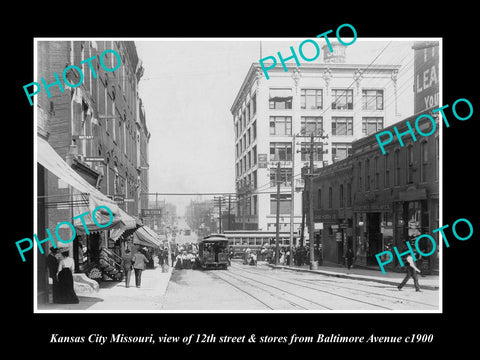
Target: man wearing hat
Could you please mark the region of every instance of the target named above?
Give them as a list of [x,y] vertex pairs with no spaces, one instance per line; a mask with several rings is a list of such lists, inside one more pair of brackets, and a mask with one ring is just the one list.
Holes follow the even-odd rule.
[[48,269],[49,275],[49,276],[52,280],[52,291],[53,303],[55,303],[57,296],[57,285],[58,281],[57,276],[58,265],[58,261],[57,257],[58,249],[50,246],[50,250],[48,256],[47,254],[46,263]]

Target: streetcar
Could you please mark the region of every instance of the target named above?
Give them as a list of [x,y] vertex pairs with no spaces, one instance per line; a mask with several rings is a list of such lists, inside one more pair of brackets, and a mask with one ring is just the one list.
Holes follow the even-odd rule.
[[228,253],[229,248],[228,243],[228,239],[225,235],[219,234],[213,234],[203,238],[203,239],[198,242],[198,260],[199,266],[203,269],[227,269],[229,264]]

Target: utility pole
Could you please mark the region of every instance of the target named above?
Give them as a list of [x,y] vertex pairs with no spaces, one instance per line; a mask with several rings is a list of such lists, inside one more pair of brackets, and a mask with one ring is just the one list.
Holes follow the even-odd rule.
[[[316,269],[318,263],[315,263],[314,244],[314,221],[313,198],[313,187],[314,165],[314,155],[316,151],[315,146],[314,138],[318,137],[322,139],[329,138],[323,134],[322,130],[320,135],[314,134],[314,131],[309,135],[310,139],[310,144],[307,150],[303,149],[301,151],[309,154],[309,165],[308,174],[305,174],[306,181],[305,182],[305,190],[302,197],[307,203],[309,223],[308,222],[309,240],[310,264],[310,269]],[[301,238],[302,244],[304,239],[304,224],[306,213],[305,206],[302,206],[302,230]],[[323,145],[325,144],[322,140],[320,144],[322,148],[322,154],[323,152]],[[308,193],[305,196],[305,191]]]
[[280,162],[277,163],[276,180],[277,190],[276,194],[277,198],[276,207],[276,237],[275,258],[275,264],[278,265],[279,263],[279,228],[280,206],[280,183],[281,185],[280,176]]
[[293,252],[294,228],[294,203],[295,187],[294,183],[295,163],[295,143],[296,139],[295,138],[295,134],[293,135],[292,144],[292,162],[291,185],[291,196],[290,219],[290,243],[289,250],[290,254],[289,259],[289,264],[287,265],[292,266]]
[[309,161],[310,159],[308,181],[308,195],[309,217],[309,237],[310,259],[310,269],[316,269],[318,264],[315,264],[314,249],[314,225],[313,202],[313,184],[314,162],[314,137],[312,133],[310,141]]
[[219,218],[219,223],[218,232],[221,233],[222,233],[222,197],[220,196],[218,197],[214,197],[214,203],[217,199],[218,201],[219,215],[218,220]]
[[222,233],[222,197],[220,197],[218,198],[219,202],[219,233]]
[[231,213],[231,196],[229,193],[228,200],[228,223],[227,221],[228,226],[228,230],[231,230],[231,219],[230,221]]

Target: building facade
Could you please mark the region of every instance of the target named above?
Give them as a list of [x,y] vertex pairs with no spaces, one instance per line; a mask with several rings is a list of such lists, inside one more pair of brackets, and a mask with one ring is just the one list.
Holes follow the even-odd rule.
[[[38,136],[48,141],[49,146],[83,179],[100,192],[115,202],[119,209],[129,216],[138,218],[142,205],[141,192],[148,192],[148,144],[150,136],[147,129],[145,112],[138,95],[138,86],[143,70],[133,41],[37,41],[38,79],[44,79],[48,87],[48,92],[44,88],[37,96]],[[38,214],[42,221],[38,229],[40,236],[46,227],[53,231],[60,222],[71,222],[76,210],[82,206],[88,206],[88,199],[72,186],[38,164],[38,189],[39,199]],[[85,267],[90,261],[99,262],[99,250],[103,248],[115,255],[120,255],[121,251],[117,238],[112,239],[110,230],[102,231],[93,231],[88,235],[77,232],[73,241],[68,244],[77,272],[85,271]],[[74,235],[70,227],[66,226],[57,229],[61,239],[70,239]],[[43,271],[44,265],[39,261],[38,266],[39,274]],[[44,254],[48,253],[49,242],[44,244]],[[55,73],[60,80],[56,81]]]
[[[311,135],[315,135],[314,167],[319,168],[334,163],[352,154],[352,141],[373,133],[398,120],[397,109],[396,77],[400,67],[396,65],[350,64],[345,62],[345,52],[334,50],[339,56],[326,56],[323,63],[309,63],[296,67],[294,63],[286,64],[288,73],[280,65],[269,71],[270,79],[266,79],[259,64],[252,64],[231,108],[235,135],[235,158],[237,202],[237,229],[268,231],[276,231],[276,182],[281,181],[280,206],[280,231],[290,231],[290,215],[292,203],[292,180],[295,189],[300,190],[302,186],[301,169],[309,160],[308,148]],[[293,191],[294,215],[294,231],[299,230],[302,214],[302,193]],[[321,134],[328,136],[328,142],[322,142],[316,137]],[[281,168],[277,176],[278,162]]]

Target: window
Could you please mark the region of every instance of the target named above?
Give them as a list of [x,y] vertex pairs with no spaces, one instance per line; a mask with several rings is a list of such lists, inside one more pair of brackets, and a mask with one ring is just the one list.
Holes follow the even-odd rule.
[[365,190],[368,191],[370,190],[370,161],[371,160],[367,159],[365,161]]
[[269,108],[272,109],[292,109],[292,90],[290,89],[270,89],[269,100]]
[[400,184],[400,153],[398,149],[394,151],[394,184],[395,186],[399,186]]
[[352,148],[351,144],[345,143],[332,143],[332,158],[333,162],[339,161],[344,159],[352,155]]
[[255,145],[253,148],[253,164],[256,165],[257,163],[257,148]]
[[343,184],[340,184],[339,189],[339,200],[340,208],[343,208],[344,206],[344,189]]
[[362,110],[383,110],[383,90],[362,90]]
[[323,107],[323,94],[322,90],[308,89],[302,89],[301,92],[301,109],[322,109]]
[[252,97],[250,104],[251,106],[251,110],[250,110],[252,118],[256,113],[256,95],[255,93]]
[[[280,214],[290,214],[291,202],[291,194],[280,194],[279,200],[280,202]],[[276,212],[277,202],[277,195],[275,194],[270,194],[270,214],[272,215],[276,215],[277,211]]]
[[[292,176],[292,169],[290,168],[280,168],[280,178],[279,180],[283,186],[291,186]],[[276,181],[277,181],[276,177],[277,173],[277,169],[275,168],[270,168],[270,186],[274,187],[275,186],[277,185]]]
[[256,120],[252,125],[252,130],[253,140],[257,139],[256,138]]
[[435,176],[435,180],[438,180],[439,178],[440,157],[439,150],[439,138],[437,135],[435,138]]
[[351,200],[352,200],[351,197],[352,193],[351,188],[351,184],[349,183],[347,183],[347,207],[350,207],[352,203]]
[[385,171],[384,176],[385,176],[384,180],[385,188],[390,187],[390,179],[389,160],[389,155],[387,152],[384,156],[384,167]]
[[333,191],[332,187],[329,187],[328,203],[328,207],[331,208],[333,207]]
[[383,117],[363,117],[362,120],[362,133],[366,135],[370,135],[376,133],[382,129],[383,129]]
[[251,143],[251,130],[250,127],[247,131],[247,142],[249,146]]
[[374,187],[375,189],[379,189],[379,162],[378,157],[375,157],[374,162]]
[[360,192],[362,189],[362,163],[360,162],[358,162],[358,169],[357,186],[357,187]]
[[353,118],[351,117],[332,117],[332,135],[353,135]]
[[291,161],[292,159],[292,150],[291,143],[289,142],[274,142],[270,143],[270,161]]
[[335,89],[333,90],[332,91],[332,99],[333,99],[331,107],[332,110],[349,110],[353,109],[353,89]]
[[411,145],[410,144],[407,148],[406,168],[406,174],[407,178],[406,179],[407,183],[409,183],[413,182],[413,165],[414,167],[413,158],[413,146]]
[[288,116],[270,116],[270,135],[284,135],[291,136],[292,132],[292,117]]
[[323,121],[322,117],[301,117],[301,133],[307,135],[317,135],[321,134],[323,127]]
[[423,141],[421,144],[421,167],[420,172],[421,182],[426,182],[427,180],[427,172],[428,156],[427,141]]
[[318,189],[317,194],[317,205],[318,209],[321,209],[322,193],[321,189]]

